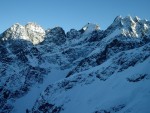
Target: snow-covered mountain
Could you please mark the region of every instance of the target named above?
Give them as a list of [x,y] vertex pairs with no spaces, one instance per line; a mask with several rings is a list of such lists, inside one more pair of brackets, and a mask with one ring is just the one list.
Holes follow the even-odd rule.
[[13,40],[17,39],[21,39],[25,40],[30,41],[34,44],[37,44],[43,41],[44,39],[45,34],[45,30],[41,27],[38,25],[34,23],[29,23],[24,26],[23,26],[18,23],[15,24],[8,29],[3,33],[2,40],[8,40],[13,39]]
[[89,23],[84,26],[79,30],[72,29],[65,33],[62,27],[57,27],[45,30],[35,23],[28,23],[27,25],[23,26],[18,23],[9,28],[0,35],[0,113],[76,113],[150,113],[150,72],[149,68],[150,64],[150,21],[142,20],[137,17],[133,18],[129,16],[125,17],[117,16],[109,27],[105,30],[100,30],[100,28],[97,24]]

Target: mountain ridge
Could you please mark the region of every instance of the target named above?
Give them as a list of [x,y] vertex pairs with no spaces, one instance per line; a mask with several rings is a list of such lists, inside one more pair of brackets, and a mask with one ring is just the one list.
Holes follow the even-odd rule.
[[66,33],[61,26],[46,30],[34,23],[28,23],[27,25],[23,26],[19,24],[15,24],[1,34],[0,39],[0,108],[0,112],[21,113],[25,112],[36,113],[115,113],[113,112],[122,113],[149,113],[150,95],[149,85],[150,81],[150,73],[149,69],[150,63],[150,21],[142,20],[137,17],[133,18],[129,16],[125,17],[117,16],[112,23],[106,30],[101,30],[97,24],[88,23],[79,30],[72,29]]
[[[106,30],[106,32],[108,28],[109,30],[109,27],[117,26],[119,29],[119,25],[121,28],[121,26],[125,28],[123,29],[122,29],[121,33],[125,35],[131,35],[131,37],[140,37],[143,34],[137,34],[136,35],[136,30],[139,30],[135,28],[136,26],[143,27],[143,32],[144,34],[144,30],[145,32],[149,27],[150,22],[146,20],[142,20],[138,17],[136,15],[133,19],[131,16],[127,16],[123,18],[122,16],[117,16],[114,20],[114,21]],[[12,32],[17,31],[17,27],[19,29],[21,30],[19,31],[16,33],[11,33],[15,35],[15,34],[19,33],[21,38],[23,34],[24,35],[26,35],[23,37],[29,37],[28,39],[23,38],[23,39],[31,41],[33,44],[37,44],[43,41],[44,40],[45,32],[52,30],[50,29],[45,30],[37,24],[33,22],[29,22],[24,26],[20,25],[22,24],[17,23],[13,25],[11,26],[13,27],[7,28],[9,29],[3,32],[5,32],[9,31]],[[21,29],[23,29],[25,26],[25,29],[30,29],[42,35],[43,36],[39,37],[39,41],[38,41],[33,42],[35,41],[33,40],[37,38],[31,39],[30,37],[31,33],[25,34],[27,33],[20,33],[23,32],[28,32],[28,30],[22,30]],[[97,24],[89,23],[88,23],[79,30],[78,31],[82,33],[84,31],[86,30],[87,32],[87,26],[91,26],[91,29],[88,31],[94,31],[94,29],[100,30],[100,28]],[[133,33],[130,33],[130,30],[126,30],[128,29],[129,26],[130,28],[131,29]],[[20,37],[17,35],[15,36],[10,36],[15,38]],[[150,34],[149,31],[147,31],[148,35]],[[57,28],[58,27],[55,27],[51,29]],[[128,24],[128,25],[123,24],[125,23]],[[138,24],[139,25],[134,25],[134,24]],[[11,35],[9,34],[5,33],[8,35]],[[8,38],[9,36],[5,37]],[[5,40],[7,39],[2,39]],[[93,25],[93,29],[92,27]],[[68,30],[67,32],[69,32]],[[137,35],[141,35],[139,36]],[[40,39],[41,37],[42,39]],[[83,28],[83,31],[82,30]]]

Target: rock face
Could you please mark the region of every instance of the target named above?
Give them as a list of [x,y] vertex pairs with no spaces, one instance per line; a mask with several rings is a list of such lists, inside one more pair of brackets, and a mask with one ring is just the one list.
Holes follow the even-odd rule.
[[86,24],[80,31],[82,34],[88,34],[94,31],[100,30],[100,27],[98,25],[91,23]]
[[59,46],[60,45],[64,44],[66,40],[66,38],[65,31],[60,27],[55,27],[55,28],[48,30],[47,29],[46,35],[46,39],[44,40],[50,42],[48,43],[53,43]]
[[34,23],[28,23],[27,25],[23,26],[18,23],[15,24],[4,32],[3,35],[2,40],[8,40],[12,39],[13,40],[17,39],[21,39],[25,40],[30,41],[34,44],[37,44],[43,41],[45,36],[45,30],[41,27],[38,25]]
[[37,44],[43,41],[45,36],[45,30],[41,27],[38,25],[34,23],[27,23],[29,24],[25,25],[26,32],[30,40],[28,41],[30,41],[34,44]]
[[137,17],[133,18],[129,16],[124,18],[119,15],[106,30],[100,30],[99,26],[95,24],[89,23],[79,30],[72,29],[66,33],[61,27],[56,27],[45,31],[38,25],[34,23],[28,23],[27,25],[23,26],[19,24],[15,24],[0,35],[0,112],[3,113],[7,112],[14,113],[21,113],[25,112],[36,113],[112,113],[116,112],[121,113],[149,113],[150,111],[149,107],[150,103],[150,91],[149,87],[150,83],[150,72],[149,68],[150,64],[150,21],[144,20]]

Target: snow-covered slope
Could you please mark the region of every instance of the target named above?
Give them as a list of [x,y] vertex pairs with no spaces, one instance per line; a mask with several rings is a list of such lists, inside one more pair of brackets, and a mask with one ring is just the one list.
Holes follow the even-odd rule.
[[123,113],[150,113],[150,91],[149,87],[150,83],[150,73],[149,69],[150,63],[150,21],[142,20],[137,17],[133,18],[129,16],[125,17],[117,16],[111,25],[105,30],[100,30],[99,26],[95,24],[89,23],[79,30],[72,29],[66,33],[61,27],[56,27],[45,31],[38,25],[34,23],[28,23],[27,25],[23,26],[19,24],[15,24],[0,35],[0,112],[3,113],[29,113],[27,112],[36,113],[116,113],[114,112]]

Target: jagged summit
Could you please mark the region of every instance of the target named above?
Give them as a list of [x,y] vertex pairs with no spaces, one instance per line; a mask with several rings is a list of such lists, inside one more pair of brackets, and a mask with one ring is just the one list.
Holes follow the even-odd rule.
[[20,39],[29,40],[29,38],[26,33],[25,27],[18,23],[17,23],[13,25],[9,28],[2,34],[4,34],[2,38],[2,40],[16,39]]
[[[76,30],[70,32],[70,34],[68,32],[65,34],[65,30],[64,32],[63,28],[59,27],[52,28],[45,30],[39,25],[33,22],[29,22],[24,26],[18,23],[17,23],[13,25],[3,33],[2,40],[15,39],[21,39],[25,40],[30,41],[34,44],[38,44],[46,39],[47,41],[47,37],[53,37],[54,40],[57,40],[55,35],[62,34],[61,36],[63,36],[63,43],[66,39],[65,38],[67,34],[67,36],[72,35],[69,39],[73,36],[74,37],[78,37],[80,34],[85,36],[93,32],[94,31],[99,31],[100,29],[100,28],[97,24],[89,23],[88,23],[78,31]],[[150,23],[150,22],[145,20],[141,20],[140,18],[136,16],[137,17],[125,16],[127,17],[117,16],[114,20],[113,22],[104,32],[105,35],[117,35],[123,35],[127,37],[134,37],[139,38],[145,36],[149,36],[150,34],[150,29],[149,31]],[[48,40],[53,40],[49,38]]]
[[29,23],[24,26],[18,23],[17,23],[13,25],[9,28],[3,33],[4,35],[2,38],[2,40],[15,39],[21,39],[25,40],[30,41],[34,44],[38,44],[38,43],[43,41],[44,39],[45,34],[45,30],[43,28],[36,24],[32,22]]
[[100,27],[96,24],[90,23],[88,23],[81,29],[82,33],[87,34],[92,32],[96,30],[100,30]]
[[139,38],[145,36],[149,36],[150,34],[150,30],[148,29],[150,26],[149,21],[142,20],[138,17],[137,16],[135,17],[128,16],[124,17],[121,16],[117,16],[114,20],[112,24],[106,29],[107,32],[105,33],[110,34],[116,34],[120,35],[121,34],[127,37],[132,37]]
[[25,26],[26,30],[27,29],[35,30],[35,32],[41,32],[42,33],[46,31],[39,25],[33,22],[28,22]]
[[141,19],[137,16],[135,16],[133,20],[136,22],[139,22]]
[[53,43],[57,45],[59,45],[64,44],[64,43],[66,40],[66,36],[65,32],[62,27],[55,27],[51,29],[48,29],[46,32],[46,37],[44,41],[45,42]]
[[10,27],[12,28],[10,29],[15,29],[17,27],[23,27],[20,23],[16,23]]
[[35,23],[31,22],[29,22],[29,23],[25,25],[26,32],[28,36],[30,39],[30,40],[33,44],[37,44],[43,41],[45,36],[45,30],[40,26]]
[[119,16],[117,16],[114,20],[114,22],[118,22],[117,23],[121,21],[123,18],[120,14]]
[[113,24],[122,23],[122,25],[125,24],[129,24],[139,22],[141,19],[137,16],[134,17],[130,16],[123,17],[120,15],[118,16],[114,19],[114,20]]
[[[115,25],[116,25],[120,23],[123,24],[121,25],[128,24],[135,23],[133,18],[130,16],[123,17],[119,15],[120,16],[117,16],[114,20],[112,24]],[[137,17],[136,17],[134,18],[139,18]]]

